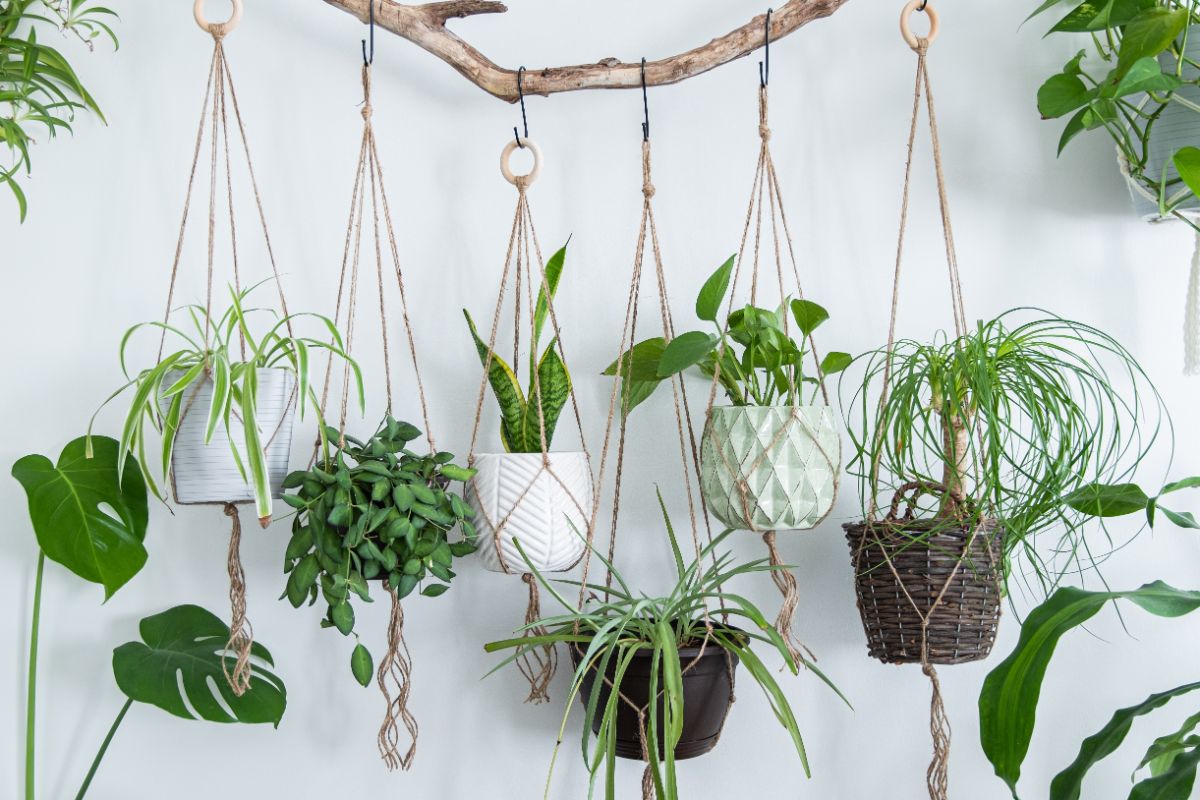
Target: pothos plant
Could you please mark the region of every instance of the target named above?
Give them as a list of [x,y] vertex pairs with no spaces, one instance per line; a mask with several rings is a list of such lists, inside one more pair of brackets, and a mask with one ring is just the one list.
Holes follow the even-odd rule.
[[[323,597],[327,611],[321,627],[333,627],[346,636],[354,635],[355,617],[351,595],[371,603],[369,581],[381,581],[403,599],[424,582],[421,594],[434,598],[446,592],[454,576],[453,560],[475,551],[475,534],[468,506],[450,486],[470,480],[476,471],[454,464],[452,452],[418,453],[408,447],[422,431],[389,415],[375,434],[364,442],[329,427],[321,458],[312,469],[290,473],[283,487],[299,491],[284,496],[285,502],[297,509],[285,555],[286,597],[295,608]],[[353,675],[364,686],[369,684],[374,664],[368,649],[358,642],[350,657]],[[461,541],[449,541],[454,528],[461,529]]]
[[719,267],[702,286],[695,304],[696,317],[713,325],[713,331],[687,331],[667,342],[660,336],[636,343],[602,374],[615,377],[619,366],[622,377],[622,407],[626,414],[653,394],[661,383],[680,373],[691,372],[713,380],[720,362],[719,382],[730,404],[737,406],[763,406],[805,404],[815,398],[822,377],[842,372],[853,360],[849,354],[830,351],[810,374],[806,370],[812,333],[829,318],[828,311],[814,301],[790,298],[775,310],[748,305],[730,312],[723,325],[719,320],[735,263],[735,255]]
[[[124,333],[119,349],[121,368],[128,382],[110,396],[100,408],[130,389],[133,393],[122,430],[120,450],[138,457],[144,477],[154,493],[163,496],[158,483],[169,475],[174,444],[184,413],[202,413],[205,417],[204,441],[208,445],[219,425],[226,431],[231,457],[242,476],[253,488],[257,514],[265,528],[272,515],[271,487],[266,462],[266,440],[258,422],[258,369],[283,369],[294,373],[301,419],[310,404],[319,417],[320,405],[309,379],[312,352],[323,350],[346,362],[353,372],[360,408],[363,404],[363,388],[360,367],[346,352],[340,332],[331,320],[318,314],[300,313],[284,317],[266,309],[247,308],[246,300],[257,286],[238,291],[230,288],[231,305],[217,317],[198,304],[183,307],[191,327],[156,321],[137,324]],[[126,353],[134,334],[146,328],[164,331],[167,339],[179,341],[180,350],[166,350],[154,365],[131,374]],[[330,340],[293,335],[292,326],[308,318],[318,321]],[[191,409],[191,400],[203,383],[212,381],[212,400],[208,408]],[[147,457],[147,437],[151,430],[161,437],[156,470]],[[235,435],[231,422],[236,420],[242,435]]]
[[550,446],[557,422],[570,395],[571,377],[557,347],[558,339],[554,336],[539,356],[540,341],[549,313],[549,306],[556,293],[565,263],[567,246],[563,245],[545,264],[545,278],[532,311],[532,339],[529,345],[528,390],[523,390],[513,367],[496,354],[481,337],[469,312],[463,311],[481,362],[487,370],[487,376],[501,413],[501,439],[507,453],[538,453]]
[[1169,106],[1182,106],[1200,115],[1200,108],[1180,91],[1188,87],[1200,87],[1200,66],[1186,55],[1189,39],[1197,33],[1191,28],[1200,21],[1200,5],[1193,0],[1044,0],[1030,16],[1066,11],[1048,32],[1089,35],[1091,48],[1080,50],[1059,73],[1052,76],[1038,89],[1038,109],[1045,120],[1069,117],[1059,142],[1059,153],[1082,132],[1103,130],[1111,137],[1129,168],[1130,177],[1159,200],[1159,214],[1180,216],[1179,206],[1193,203],[1200,190],[1200,147],[1186,146],[1173,153],[1174,177],[1165,168],[1155,175],[1150,165],[1150,142],[1156,126]]

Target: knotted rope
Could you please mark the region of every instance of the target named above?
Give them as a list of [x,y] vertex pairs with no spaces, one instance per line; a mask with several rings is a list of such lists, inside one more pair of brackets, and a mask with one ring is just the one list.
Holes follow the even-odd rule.
[[[391,610],[387,637],[388,650],[378,669],[377,682],[387,704],[387,713],[378,735],[378,746],[385,764],[391,772],[399,768],[406,771],[410,769],[415,758],[418,736],[418,726],[415,718],[408,709],[408,702],[411,689],[411,657],[403,637],[404,613],[397,591],[390,588]],[[407,731],[410,743],[407,752],[400,756],[400,727],[401,722]]]
[[227,681],[236,696],[241,696],[250,688],[251,670],[250,659],[253,635],[252,627],[246,617],[246,592],[245,577],[240,558],[241,525],[237,504],[225,503],[223,510],[225,515],[231,519],[231,531],[227,562],[227,569],[230,582],[229,594],[231,606],[230,636],[225,649],[237,655],[233,671],[228,670],[226,659],[222,658],[222,668]]
[[[530,685],[530,693],[526,699],[525,703],[538,704],[549,702],[549,686],[557,669],[558,655],[556,648],[547,644],[532,650],[525,650],[517,661],[518,669]],[[529,596],[525,618],[527,636],[543,636],[549,634],[545,627],[533,625],[541,618],[539,590],[536,578],[532,574],[526,573],[521,576],[528,589]]]

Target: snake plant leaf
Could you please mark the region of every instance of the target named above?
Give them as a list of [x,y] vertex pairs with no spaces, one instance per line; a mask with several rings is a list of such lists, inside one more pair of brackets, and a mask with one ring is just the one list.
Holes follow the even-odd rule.
[[474,322],[468,311],[464,309],[463,313],[476,346],[481,363],[487,365],[491,353],[490,365],[488,369],[488,379],[499,405],[501,414],[501,436],[507,452],[521,452],[518,442],[526,404],[525,397],[512,369],[503,359],[489,349],[488,344],[481,339]]
[[1098,762],[1114,752],[1122,744],[1137,718],[1158,709],[1176,697],[1200,689],[1200,682],[1184,685],[1168,691],[1152,695],[1136,705],[1118,710],[1103,728],[1083,741],[1076,759],[1052,780],[1049,800],[1080,800],[1082,793],[1082,783],[1089,770]]
[[[542,429],[544,420],[546,448],[550,447],[558,420],[570,395],[571,383],[569,373],[557,349],[557,338],[549,344],[538,367],[537,384],[531,377],[529,391],[530,400],[526,404],[521,427],[517,439],[513,444],[518,447],[514,452],[537,453],[542,451]],[[541,399],[539,408],[538,395]]]
[[[565,263],[567,248],[569,244],[569,242],[553,254],[545,266],[545,283],[543,284],[540,276],[534,276],[540,287],[538,297],[536,301],[534,316],[534,334],[531,346],[531,368],[533,356],[536,352],[549,310],[550,303],[555,297]],[[549,301],[545,291],[549,288]]]
[[1128,800],[1190,800],[1194,788],[1197,768],[1200,763],[1200,747],[1193,748],[1176,757],[1169,767],[1160,774],[1142,781],[1133,787]]
[[39,545],[46,556],[70,570],[83,579],[104,586],[106,600],[139,572],[146,562],[147,553],[143,543],[148,523],[147,488],[140,468],[132,455],[127,455],[124,473],[118,478],[118,463],[121,453],[120,444],[110,437],[92,436],[91,440],[92,458],[87,457],[87,437],[76,438],[64,448],[56,465],[44,456],[35,454],[23,457],[13,465],[12,474],[26,490],[30,517]]
[[1062,636],[1092,618],[1109,600],[1126,599],[1158,617],[1178,617],[1200,608],[1200,591],[1178,590],[1162,582],[1153,582],[1130,592],[1092,592],[1070,587],[1059,589],[1044,603],[1030,613],[1023,625],[1016,650],[986,677],[979,699],[981,744],[997,775],[1006,782],[1015,797],[1022,765],[1031,741],[1043,679],[1057,645]]
[[286,708],[286,690],[284,684],[272,671],[274,663],[268,650],[256,641],[252,646],[250,689],[239,697],[230,688],[223,672],[223,660],[234,658],[225,650],[231,631],[216,615],[196,605],[182,605],[142,620],[138,626],[142,641],[131,641],[116,648],[113,653],[113,671],[119,688],[130,699],[156,706],[176,716],[222,723],[271,723],[277,728]]

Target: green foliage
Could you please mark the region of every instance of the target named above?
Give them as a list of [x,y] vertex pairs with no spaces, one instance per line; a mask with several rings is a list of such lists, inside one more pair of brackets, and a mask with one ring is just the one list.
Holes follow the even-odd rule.
[[257,641],[252,646],[252,673],[249,690],[239,697],[228,684],[223,672],[223,662],[230,657],[225,650],[231,631],[217,616],[196,605],[182,605],[142,620],[138,626],[143,641],[130,641],[113,651],[113,672],[120,690],[132,700],[156,706],[178,717],[224,723],[270,723],[277,727],[286,708],[286,690],[282,681],[267,668],[275,666],[269,651]]
[[[156,477],[164,481],[171,467],[171,453],[182,415],[188,412],[189,400],[205,382],[213,382],[213,397],[209,408],[196,410],[206,415],[206,444],[220,424],[225,428],[234,460],[243,478],[254,487],[257,515],[265,526],[272,515],[271,489],[266,464],[265,443],[257,421],[258,369],[281,368],[295,373],[301,418],[309,402],[320,413],[319,404],[309,376],[313,350],[324,350],[347,363],[354,374],[360,407],[364,404],[361,370],[344,350],[343,339],[332,321],[318,314],[294,314],[285,318],[265,309],[247,308],[245,302],[257,286],[238,292],[230,288],[231,306],[218,317],[209,315],[204,307],[193,305],[182,308],[191,323],[191,330],[164,322],[143,322],[127,330],[120,344],[120,362],[127,382],[105,401],[104,405],[131,388],[134,394],[124,421],[120,450],[138,456],[145,479],[155,493],[161,495]],[[162,330],[181,341],[181,349],[171,352],[169,347],[155,365],[130,376],[125,353],[134,334],[145,328]],[[317,319],[330,341],[292,335],[291,327],[306,318]],[[159,470],[152,467],[146,457],[147,426],[160,435]],[[257,334],[251,327],[263,314],[270,315],[269,327]],[[231,420],[237,420],[242,430],[241,441],[231,430]],[[246,455],[246,464],[238,450],[239,443]]]
[[[530,571],[563,607],[564,613],[546,617],[520,629],[534,634],[486,644],[487,652],[514,651],[493,672],[545,645],[575,647],[580,654],[563,720],[563,727],[589,673],[613,674],[610,702],[600,708],[598,691],[587,698],[581,749],[590,774],[589,798],[602,771],[606,774],[606,799],[616,796],[612,775],[616,757],[614,752],[619,696],[628,664],[639,651],[651,651],[653,659],[650,694],[661,695],[664,721],[660,731],[657,714],[649,714],[646,734],[657,798],[679,800],[675,777],[674,750],[681,736],[685,702],[677,650],[707,640],[735,654],[767,698],[778,723],[787,732],[805,771],[809,775],[807,754],[794,711],[772,673],[750,648],[755,640],[778,652],[791,674],[799,673],[788,647],[765,616],[751,601],[722,587],[739,576],[778,570],[763,559],[735,566],[732,554],[713,555],[733,531],[725,531],[704,548],[694,562],[685,563],[660,494],[659,500],[677,571],[677,583],[666,596],[655,598],[636,593],[613,567],[614,587],[588,584],[589,600],[580,611],[553,584],[580,588],[580,583],[568,580],[548,582],[525,556]],[[805,667],[842,696],[816,666],[801,659]],[[728,613],[731,625],[717,623],[718,615]],[[601,723],[593,741],[593,722]],[[611,568],[600,552],[593,555]]]
[[480,335],[469,312],[463,312],[481,362],[488,371],[488,379],[501,411],[501,436],[506,452],[519,453],[538,453],[550,447],[558,420],[570,395],[571,385],[570,375],[557,348],[558,339],[553,337],[539,358],[538,350],[542,333],[549,314],[549,306],[556,293],[565,263],[567,245],[563,246],[545,265],[545,285],[539,290],[533,318],[533,337],[529,347],[529,391],[523,391],[514,369],[489,347]]
[[[327,448],[321,461],[310,470],[293,472],[285,479],[284,488],[299,490],[283,499],[297,510],[286,551],[284,570],[288,577],[284,594],[295,608],[324,599],[328,608],[321,627],[334,627],[345,636],[353,635],[355,622],[351,595],[370,603],[369,581],[381,581],[405,598],[425,581],[421,594],[435,598],[444,592],[455,575],[452,561],[476,550],[469,508],[459,495],[448,490],[452,483],[469,481],[476,471],[453,464],[452,453],[418,454],[407,445],[422,434],[416,427],[388,416],[378,431],[366,443],[328,428],[329,442],[345,441],[333,454]],[[355,679],[365,686],[369,684],[373,660],[365,647],[358,643],[350,660]],[[461,527],[462,541],[451,542],[448,537],[455,527]],[[446,583],[426,582],[430,577]]]
[[1146,514],[1148,524],[1153,528],[1159,511],[1177,526],[1190,529],[1200,529],[1200,525],[1191,512],[1178,512],[1162,506],[1160,501],[1163,496],[1184,489],[1200,488],[1200,477],[1192,477],[1166,484],[1157,496],[1151,497],[1138,485],[1129,483],[1115,485],[1095,483],[1082,487],[1065,498],[1064,502],[1081,513],[1099,517],[1119,517],[1141,512]]
[[[997,775],[1003,779],[1015,796],[1022,766],[1032,738],[1043,679],[1059,641],[1068,632],[1083,625],[1111,601],[1126,599],[1155,616],[1170,618],[1183,616],[1200,608],[1200,592],[1179,590],[1157,581],[1130,592],[1090,592],[1072,587],[1062,588],[1027,616],[1015,651],[986,677],[979,699],[981,744]],[[1173,698],[1200,689],[1199,682],[1154,695],[1136,705],[1118,711],[1101,731],[1085,740],[1075,761],[1053,780],[1049,800],[1078,800],[1086,773],[1097,762],[1116,751],[1128,733],[1135,719],[1159,708]],[[1173,734],[1157,739],[1138,768],[1156,761],[1161,773],[1136,785],[1130,798],[1175,798],[1187,800],[1200,756],[1200,742],[1189,737],[1200,722],[1199,714]],[[1172,786],[1177,790],[1186,783],[1187,790],[1180,794],[1168,793]]]
[[[981,324],[960,338],[937,337],[929,344],[908,340],[897,342],[890,356],[885,348],[863,356],[864,374],[848,407],[848,426],[856,452],[847,469],[859,479],[862,497],[886,508],[895,489],[911,481],[940,484],[959,502],[920,507],[924,515],[942,519],[964,512],[997,518],[1004,532],[1004,580],[1016,572],[1034,585],[1035,593],[1050,594],[1063,575],[1093,568],[1104,554],[1093,540],[1085,539],[1085,525],[1091,518],[1063,500],[1092,482],[1115,483],[1127,479],[1158,436],[1163,412],[1156,392],[1132,355],[1108,335],[1084,324],[1055,317],[1020,323],[1018,309]],[[890,379],[884,402],[879,405],[885,374]]]
[[106,600],[140,571],[148,557],[143,543],[148,523],[147,492],[135,459],[127,454],[124,475],[119,475],[120,446],[113,438],[96,436],[92,440],[92,457],[87,457],[85,437],[76,438],[64,448],[56,465],[45,456],[34,454],[23,457],[13,465],[12,473],[27,492],[30,518],[41,549],[47,556],[85,580],[103,585]]
[[1081,51],[1067,63],[1061,72],[1047,79],[1038,92],[1038,107],[1043,119],[1058,119],[1071,114],[1059,143],[1059,153],[1080,133],[1102,129],[1107,132],[1129,164],[1131,177],[1159,200],[1160,214],[1179,216],[1176,209],[1194,199],[1200,183],[1200,166],[1191,147],[1177,151],[1173,160],[1180,176],[1174,178],[1164,169],[1160,175],[1150,173],[1149,142],[1154,129],[1166,109],[1176,104],[1197,112],[1197,107],[1179,94],[1182,88],[1200,86],[1200,69],[1184,55],[1191,26],[1200,22],[1200,15],[1194,0],[1047,0],[1030,17],[1071,8],[1051,29],[1049,33],[1088,34],[1092,47]]
[[92,49],[96,39],[106,35],[117,47],[117,38],[107,22],[117,16],[112,10],[81,0],[6,0],[0,3],[0,108],[0,141],[8,151],[7,163],[0,163],[0,183],[8,186],[17,201],[19,217],[23,222],[27,213],[27,200],[17,178],[22,174],[29,175],[32,169],[31,147],[35,142],[35,132],[40,131],[51,139],[60,132],[70,132],[77,113],[92,113],[104,120],[99,106],[80,80],[71,64],[60,51],[39,41],[38,33],[56,31],[72,34]]
[[[622,377],[622,408],[624,415],[651,396],[660,383],[686,371],[712,379],[721,363],[719,381],[730,403],[739,406],[762,406],[802,404],[805,384],[810,385],[814,399],[822,378],[844,370],[853,361],[847,353],[831,352],[819,363],[815,377],[805,374],[804,360],[809,357],[812,332],[830,318],[827,310],[812,301],[792,299],[774,311],[748,305],[731,313],[722,327],[717,321],[729,288],[736,255],[720,266],[703,284],[694,307],[698,318],[713,324],[714,332],[691,331],[676,335],[668,345],[660,336],[637,343],[611,364],[602,374]],[[800,334],[800,343],[792,335],[793,329]]]

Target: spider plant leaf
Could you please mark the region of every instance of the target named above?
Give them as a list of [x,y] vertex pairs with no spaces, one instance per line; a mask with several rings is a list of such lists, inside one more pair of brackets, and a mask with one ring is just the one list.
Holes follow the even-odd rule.
[[222,353],[213,359],[213,390],[205,428],[204,442],[209,445],[215,432],[218,423],[225,418],[225,413],[230,401],[230,391],[231,381],[229,361]]
[[490,350],[487,344],[480,338],[474,322],[469,313],[464,308],[463,313],[474,341],[481,362],[488,371],[488,379],[501,412],[501,435],[507,452],[527,452],[521,449],[524,441],[519,437],[526,405],[525,397],[512,369],[499,355]]
[[788,733],[800,759],[807,777],[811,777],[811,772],[803,739],[796,720],[786,697],[771,673],[753,651],[750,647],[739,647],[734,650],[741,662],[751,674],[767,698],[778,721]]
[[171,459],[173,447],[180,422],[184,397],[183,393],[177,393],[172,397],[166,414],[163,420],[163,427],[161,439],[162,463],[161,474],[168,475],[171,468]]
[[[272,502],[270,482],[263,445],[257,419],[257,371],[253,369],[246,369],[243,376],[241,402],[240,406],[246,453],[255,498],[256,512],[261,526],[265,528],[270,522],[272,514]],[[230,448],[236,452],[236,445],[231,438]]]

